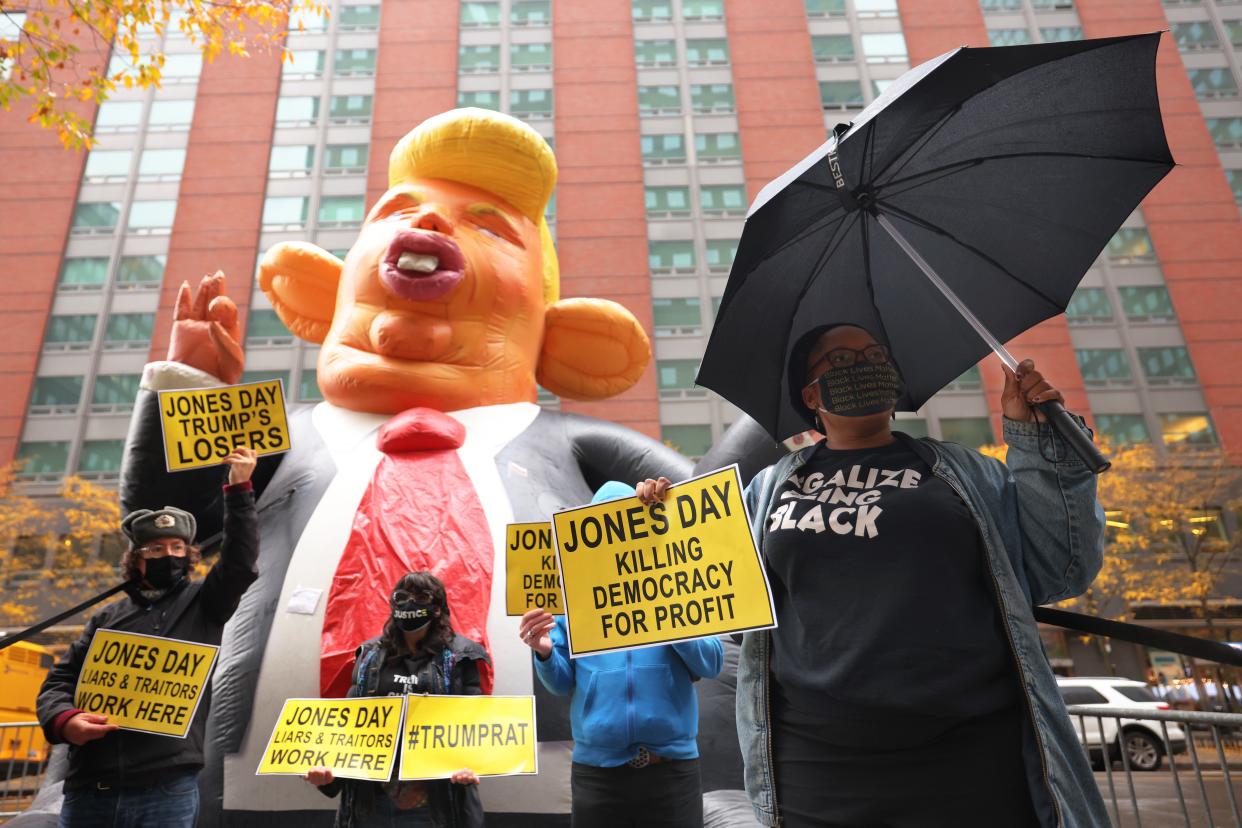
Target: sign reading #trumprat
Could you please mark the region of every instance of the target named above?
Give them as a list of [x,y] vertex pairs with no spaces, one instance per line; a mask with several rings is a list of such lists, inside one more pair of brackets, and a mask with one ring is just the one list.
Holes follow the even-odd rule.
[[327,767],[338,777],[382,782],[391,778],[404,712],[403,701],[399,696],[338,699],[287,699],[273,729],[256,775],[303,775],[314,768]]
[[285,407],[282,379],[274,379],[221,387],[163,391],[158,393],[167,469],[171,472],[220,464],[237,447],[251,448],[260,456],[287,452],[291,447]]
[[554,513],[554,540],[563,583],[570,652],[573,657],[777,626],[771,592],[747,519],[736,465],[671,486],[665,500],[648,507],[633,496]]
[[84,711],[103,715],[123,729],[181,738],[185,737],[196,712],[218,651],[216,646],[127,632],[99,629],[93,634],[75,690],[74,706]]
[[400,780],[437,779],[450,778],[456,771],[468,768],[479,776],[537,774],[538,768],[534,696],[455,696],[407,695],[399,773]]
[[506,528],[506,615],[519,616],[532,609],[543,609],[553,614],[563,613],[560,577],[553,545],[551,524],[547,522],[508,524]]

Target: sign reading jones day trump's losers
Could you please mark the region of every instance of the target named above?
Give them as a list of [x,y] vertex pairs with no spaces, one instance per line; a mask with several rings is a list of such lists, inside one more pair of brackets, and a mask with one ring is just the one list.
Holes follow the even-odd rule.
[[171,472],[220,464],[237,447],[249,447],[261,456],[286,452],[291,448],[282,381],[278,379],[229,386],[158,392],[167,470]]
[[732,466],[670,487],[665,501],[647,507],[634,496],[559,512],[553,516],[554,534],[564,588],[570,652],[575,656],[776,626],[769,585],[747,521],[737,467]]

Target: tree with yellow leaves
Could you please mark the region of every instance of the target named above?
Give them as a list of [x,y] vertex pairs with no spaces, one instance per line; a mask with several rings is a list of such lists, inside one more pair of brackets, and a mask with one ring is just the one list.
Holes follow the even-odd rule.
[[92,144],[91,125],[83,116],[80,103],[100,103],[119,87],[160,87],[165,59],[161,39],[166,32],[177,31],[200,49],[209,62],[222,52],[247,57],[251,48],[283,47],[289,17],[327,14],[319,0],[0,0],[0,106],[7,111],[20,101],[31,102],[30,122],[55,130],[65,147],[88,147]]

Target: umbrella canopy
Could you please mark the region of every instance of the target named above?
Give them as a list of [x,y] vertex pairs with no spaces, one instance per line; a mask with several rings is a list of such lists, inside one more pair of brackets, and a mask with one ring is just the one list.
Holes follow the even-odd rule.
[[1155,82],[1155,58],[1160,35],[1154,34],[1026,46],[954,50],[906,72],[849,125],[759,193],[751,207],[697,380],[743,409],[778,440],[807,429],[806,413],[791,404],[784,366],[799,335],[827,322],[858,324],[888,343],[907,385],[898,409],[913,411],[988,353],[988,345],[879,222],[884,217],[1002,343],[1064,310],[1081,278],[1127,216],[1173,166],[1162,123]]

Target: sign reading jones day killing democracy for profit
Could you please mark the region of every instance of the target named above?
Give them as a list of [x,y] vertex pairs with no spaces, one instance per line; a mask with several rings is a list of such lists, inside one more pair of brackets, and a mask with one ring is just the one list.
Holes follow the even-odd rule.
[[552,614],[562,614],[560,577],[553,545],[551,524],[547,522],[508,524],[506,530],[506,615],[519,616],[532,609],[543,609]]
[[322,767],[330,768],[336,777],[386,782],[392,774],[403,715],[402,697],[374,697],[338,699],[289,699],[284,702],[256,775],[303,775],[312,769]]
[[140,634],[101,629],[93,635],[75,691],[74,706],[84,711],[103,715],[123,729],[184,738],[196,712],[218,651],[216,646]]
[[568,510],[553,515],[554,536],[563,584],[571,655],[575,656],[772,627],[776,620],[769,586],[747,519],[736,465],[670,487],[665,501],[645,507],[635,496]]
[[220,464],[236,447],[252,448],[260,456],[285,452],[291,448],[285,406],[282,380],[276,379],[229,386],[158,392],[167,469],[171,472]]

